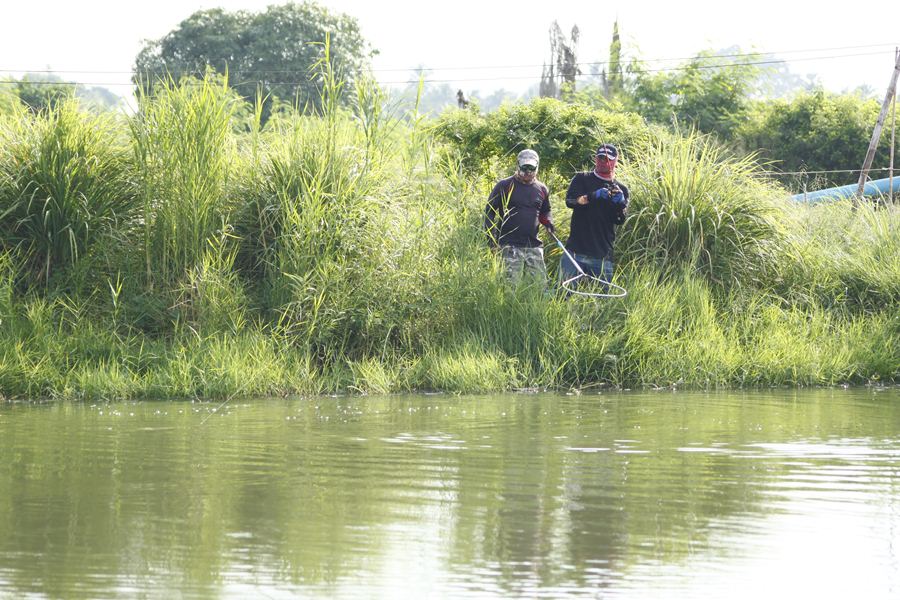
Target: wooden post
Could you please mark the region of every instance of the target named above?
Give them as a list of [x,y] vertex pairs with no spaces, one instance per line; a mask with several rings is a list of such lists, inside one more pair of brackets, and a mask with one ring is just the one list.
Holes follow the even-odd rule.
[[894,95],[898,78],[898,74],[900,74],[900,54],[895,54],[895,64],[892,75],[878,119],[875,126],[862,168],[859,179],[857,192],[858,198],[862,198],[868,172],[871,167],[883,127],[888,108]]
[[[895,144],[896,114],[896,87],[895,85],[892,102],[892,115],[891,138],[890,150],[889,171],[889,189],[888,200],[892,203],[895,195],[893,180]],[[895,48],[895,59],[900,64],[900,48]]]

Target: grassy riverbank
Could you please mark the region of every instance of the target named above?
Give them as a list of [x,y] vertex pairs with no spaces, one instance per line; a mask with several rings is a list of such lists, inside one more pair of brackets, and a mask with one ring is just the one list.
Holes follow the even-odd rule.
[[[68,103],[40,117],[21,114],[0,119],[0,392],[5,397],[167,397],[424,390],[471,392],[525,387],[826,385],[894,381],[900,376],[900,215],[894,207],[840,203],[808,207],[790,203],[784,190],[762,178],[753,162],[722,155],[710,141],[690,135],[672,136],[644,126],[639,117],[600,112],[547,100],[502,110],[487,119],[459,111],[436,127],[413,116],[393,114],[373,85],[359,84],[354,110],[338,108],[334,80],[325,92],[320,116],[279,113],[262,130],[227,89],[212,82],[170,87],[144,102],[134,118],[93,116]],[[624,300],[564,299],[532,287],[510,288],[480,234],[481,209],[494,178],[507,175],[518,143],[539,147],[556,219],[564,237],[569,219],[562,197],[575,163],[599,138],[621,144],[625,153],[620,175],[633,190],[631,217],[620,230],[616,279],[630,291]],[[559,253],[548,248],[548,264],[554,275]]]

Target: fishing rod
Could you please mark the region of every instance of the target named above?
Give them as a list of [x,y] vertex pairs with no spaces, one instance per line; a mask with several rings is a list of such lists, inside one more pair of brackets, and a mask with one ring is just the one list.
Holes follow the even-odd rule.
[[[561,282],[561,286],[569,293],[588,297],[601,298],[621,298],[627,296],[627,290],[623,287],[612,283],[600,277],[587,274],[569,252],[554,232],[547,228],[547,231],[564,254],[574,266],[578,274]],[[575,285],[580,280],[591,283],[603,285],[604,293],[579,291]],[[607,293],[612,287],[613,293]]]

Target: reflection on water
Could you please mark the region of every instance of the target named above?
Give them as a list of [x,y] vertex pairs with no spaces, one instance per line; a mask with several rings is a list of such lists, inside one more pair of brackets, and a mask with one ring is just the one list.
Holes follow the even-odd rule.
[[266,400],[228,404],[215,413],[216,403],[8,404],[0,406],[0,597],[357,597],[726,598],[895,598],[900,596],[900,390],[714,394],[511,395],[488,397],[435,396]]

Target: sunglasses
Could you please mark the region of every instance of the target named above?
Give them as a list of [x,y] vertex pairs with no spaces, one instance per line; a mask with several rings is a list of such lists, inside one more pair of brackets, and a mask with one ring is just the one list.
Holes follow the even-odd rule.
[[536,166],[528,165],[519,165],[519,170],[523,172],[534,172],[538,169],[537,168]]

